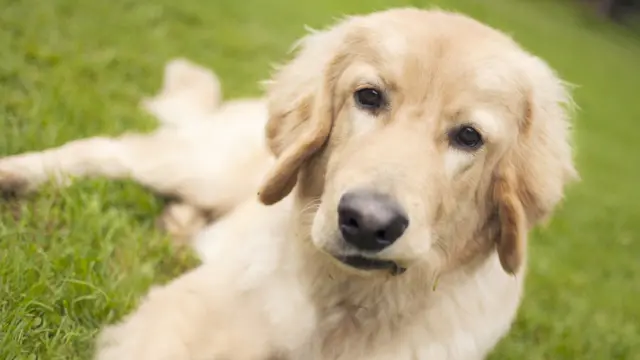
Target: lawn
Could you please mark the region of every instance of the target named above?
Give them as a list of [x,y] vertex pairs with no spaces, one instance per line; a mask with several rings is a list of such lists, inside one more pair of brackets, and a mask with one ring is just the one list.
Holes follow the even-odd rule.
[[[581,108],[576,124],[578,165],[583,181],[569,189],[567,200],[547,227],[536,231],[530,242],[531,256],[526,298],[513,330],[492,355],[492,359],[640,359],[640,144],[634,136],[640,133],[640,34],[587,16],[568,0],[451,0],[443,1],[359,0],[333,0],[309,2],[289,0],[182,0],[177,2],[169,0],[0,0],[0,156],[58,145],[75,138],[100,134],[116,134],[129,129],[148,130],[155,122],[136,107],[139,99],[159,88],[164,62],[180,55],[214,68],[222,78],[227,97],[259,94],[256,82],[267,77],[270,64],[283,58],[292,41],[303,33],[303,25],[322,26],[341,14],[375,10],[394,5],[439,6],[466,12],[513,35],[527,48],[548,60],[564,78],[578,86],[574,97]],[[50,188],[26,200],[0,200],[0,359],[87,359],[91,357],[93,339],[102,323],[112,322],[132,309],[151,284],[164,282],[198,263],[189,253],[173,250],[169,238],[153,227],[163,203],[134,183],[87,180],[63,191]]]

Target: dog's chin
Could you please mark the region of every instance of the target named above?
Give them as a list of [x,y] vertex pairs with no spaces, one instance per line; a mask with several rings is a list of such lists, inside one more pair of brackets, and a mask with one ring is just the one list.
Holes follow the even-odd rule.
[[317,230],[323,227],[314,222],[311,239],[316,248],[330,257],[342,267],[353,272],[364,274],[384,273],[394,275],[399,275],[405,272],[407,268],[393,261],[381,259],[371,256],[366,256],[353,250],[345,249],[344,245],[337,245],[345,242],[341,239],[335,241],[336,237],[327,237]]
[[400,275],[406,271],[407,269],[390,260],[385,260],[367,257],[360,255],[331,255],[343,265],[359,272],[385,272],[395,276]]

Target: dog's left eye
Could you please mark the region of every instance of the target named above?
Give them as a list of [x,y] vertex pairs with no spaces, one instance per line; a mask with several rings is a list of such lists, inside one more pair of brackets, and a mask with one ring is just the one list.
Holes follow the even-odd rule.
[[483,140],[481,135],[477,130],[470,126],[463,126],[453,131],[450,135],[451,141],[453,145],[459,148],[470,150],[474,150],[477,149],[483,145]]
[[363,88],[358,90],[354,94],[354,98],[357,105],[367,110],[377,110],[381,108],[384,104],[384,98],[382,92],[374,88]]

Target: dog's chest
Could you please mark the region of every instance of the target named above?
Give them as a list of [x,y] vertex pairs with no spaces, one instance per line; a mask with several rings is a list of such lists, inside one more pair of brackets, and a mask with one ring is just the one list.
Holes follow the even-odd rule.
[[[317,360],[329,360],[385,359],[389,357],[379,357],[383,353],[391,353],[401,351],[406,351],[408,343],[398,337],[402,328],[410,325],[405,316],[399,316],[388,311],[384,311],[378,306],[363,306],[346,300],[342,300],[330,306],[318,309],[319,321],[315,331],[305,349],[294,359]],[[403,356],[399,358],[409,358]]]
[[[313,329],[300,348],[295,348],[288,360],[469,360],[482,359],[485,354],[507,330],[517,308],[519,289],[518,282],[503,277],[496,279],[485,274],[476,273],[474,277],[467,279],[468,275],[444,278],[437,289],[425,286],[410,286],[421,281],[406,276],[377,282],[347,278],[342,281],[324,282],[324,287],[310,289],[309,298],[315,317]],[[302,283],[321,283],[316,278]],[[498,271],[499,269],[490,268],[484,271]],[[495,267],[499,267],[499,263],[495,261]]]
[[[459,360],[481,359],[487,345],[477,326],[471,324],[473,312],[469,312],[467,308],[458,306],[460,299],[453,299],[449,296],[432,296],[430,301],[422,301],[427,297],[407,296],[394,296],[387,291],[366,299],[355,299],[351,297],[337,297],[326,303],[324,307],[317,307],[317,323],[306,344],[287,360]],[[484,332],[492,332],[491,325],[486,323]]]

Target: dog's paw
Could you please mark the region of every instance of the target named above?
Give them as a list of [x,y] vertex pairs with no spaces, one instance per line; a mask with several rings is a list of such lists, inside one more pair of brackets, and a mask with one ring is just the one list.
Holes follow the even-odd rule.
[[167,206],[158,220],[158,226],[169,234],[177,245],[186,245],[190,243],[192,239],[207,223],[207,216],[200,210],[187,204],[181,203],[172,203]]
[[28,192],[30,188],[28,179],[25,177],[15,172],[8,170],[3,170],[0,166],[0,196],[6,198],[10,198],[23,195]]
[[7,197],[23,196],[36,190],[43,184],[49,181],[58,186],[67,186],[71,180],[58,173],[47,173],[44,161],[45,159],[41,153],[34,152],[10,156],[4,158],[0,158],[0,196]]
[[164,70],[164,75],[163,92],[169,93],[197,89],[208,92],[212,96],[211,100],[220,100],[221,91],[220,90],[220,81],[214,72],[202,66],[183,58],[176,58],[167,63]]
[[220,105],[222,98],[222,92],[220,82],[217,76],[210,70],[185,59],[179,58],[171,61],[165,66],[163,83],[161,91],[156,96],[143,98],[140,105],[144,110],[157,117],[161,123],[168,125],[179,125],[204,119]]

